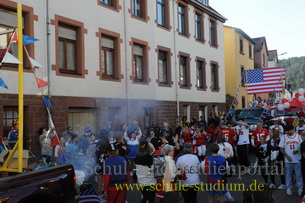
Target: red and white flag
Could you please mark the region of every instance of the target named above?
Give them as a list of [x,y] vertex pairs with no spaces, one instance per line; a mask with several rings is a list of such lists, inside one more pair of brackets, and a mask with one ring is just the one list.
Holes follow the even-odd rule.
[[248,94],[270,93],[277,92],[282,92],[283,86],[283,81],[285,74],[285,67],[276,67],[274,68],[259,69],[251,70],[246,70],[244,75],[244,79],[246,87]]
[[11,40],[11,42],[18,43],[17,30],[13,33]]

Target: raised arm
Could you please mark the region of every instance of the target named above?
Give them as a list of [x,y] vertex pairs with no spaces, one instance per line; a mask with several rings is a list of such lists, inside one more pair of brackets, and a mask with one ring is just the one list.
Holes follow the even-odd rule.
[[130,140],[128,136],[127,135],[127,131],[126,129],[123,136],[125,141],[128,142]]
[[139,140],[140,140],[142,136],[142,132],[140,128],[139,127],[138,135],[135,137]]

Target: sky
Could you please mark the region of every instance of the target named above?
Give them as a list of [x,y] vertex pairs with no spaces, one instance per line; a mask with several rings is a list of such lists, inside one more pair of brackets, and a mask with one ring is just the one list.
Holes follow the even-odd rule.
[[305,56],[305,0],[209,0],[209,5],[224,17],[228,19],[224,25],[240,28],[252,38],[261,37],[265,36],[266,38],[268,50],[277,50],[278,55],[288,52],[278,57],[280,59],[286,59],[292,57],[296,57]]

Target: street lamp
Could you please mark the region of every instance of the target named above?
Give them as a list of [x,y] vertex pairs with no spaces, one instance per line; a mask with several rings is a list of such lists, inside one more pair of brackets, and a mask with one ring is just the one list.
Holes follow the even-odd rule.
[[274,58],[275,65],[276,67],[279,66],[278,59],[278,57],[284,55],[288,53],[289,52],[284,52],[278,55]]
[[285,52],[280,54],[277,56],[281,56],[287,54],[289,52]]

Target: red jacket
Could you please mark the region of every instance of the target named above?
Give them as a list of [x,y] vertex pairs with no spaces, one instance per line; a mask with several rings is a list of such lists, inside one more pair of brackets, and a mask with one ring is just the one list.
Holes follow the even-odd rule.
[[218,137],[218,133],[221,132],[221,128],[218,126],[216,127],[208,127],[207,131],[208,135],[210,132],[211,136],[211,140],[212,142],[216,142]]
[[189,129],[188,132],[186,132],[182,131],[181,137],[184,141],[184,143],[193,143],[193,136],[192,138],[193,135],[190,131]]
[[237,139],[234,140],[234,139],[236,136],[235,131],[231,129],[227,128],[223,128],[225,129],[222,129],[222,133],[225,137],[226,141],[232,145],[233,146],[237,145]]
[[206,140],[208,136],[208,135],[205,131],[201,133],[196,135],[195,137],[196,141],[196,145],[206,145]]
[[255,129],[252,134],[251,139],[254,139],[254,142],[256,147],[261,144],[260,139],[261,136],[265,136],[265,137],[268,141],[269,135],[269,134],[268,130],[267,130],[263,128],[262,129],[258,130],[260,129]]

